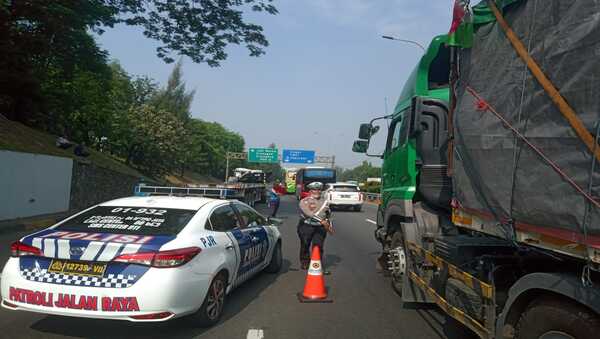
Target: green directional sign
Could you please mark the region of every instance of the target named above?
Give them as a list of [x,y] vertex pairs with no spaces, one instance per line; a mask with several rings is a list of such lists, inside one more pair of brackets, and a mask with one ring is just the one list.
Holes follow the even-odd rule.
[[279,163],[278,154],[278,149],[270,148],[250,148],[248,152],[248,162],[265,163]]

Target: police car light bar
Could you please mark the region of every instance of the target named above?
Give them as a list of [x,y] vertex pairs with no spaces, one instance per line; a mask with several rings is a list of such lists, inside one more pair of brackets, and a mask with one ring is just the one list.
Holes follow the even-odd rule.
[[155,186],[137,185],[134,192],[136,196],[185,196],[204,197],[218,199],[230,199],[239,197],[239,193],[236,189],[216,187],[177,187]]

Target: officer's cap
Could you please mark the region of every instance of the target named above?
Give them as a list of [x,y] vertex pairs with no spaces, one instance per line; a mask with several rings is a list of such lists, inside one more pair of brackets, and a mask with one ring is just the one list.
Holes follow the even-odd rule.
[[313,182],[309,184],[308,183],[307,188],[310,190],[319,190],[319,191],[323,189],[323,184],[320,182]]

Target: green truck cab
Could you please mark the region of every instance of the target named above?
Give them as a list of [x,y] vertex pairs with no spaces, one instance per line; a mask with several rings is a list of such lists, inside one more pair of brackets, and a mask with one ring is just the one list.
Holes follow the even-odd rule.
[[[431,206],[445,210],[449,208],[451,195],[451,183],[446,173],[448,154],[447,146],[448,134],[448,117],[450,54],[447,45],[448,35],[441,35],[434,38],[405,83],[392,115],[374,119],[369,123],[360,125],[359,140],[354,142],[353,151],[383,158],[382,175],[381,203],[378,209],[376,238],[384,245],[384,255],[389,249],[395,229],[403,222],[409,222],[413,217],[413,206],[417,201],[427,200]],[[373,122],[387,118],[389,127],[387,134],[385,151],[381,154],[368,154],[370,139],[378,130]]]

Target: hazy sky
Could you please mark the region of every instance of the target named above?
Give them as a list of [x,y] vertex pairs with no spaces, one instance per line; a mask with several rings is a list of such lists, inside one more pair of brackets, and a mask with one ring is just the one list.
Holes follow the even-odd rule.
[[[286,148],[315,150],[320,155],[336,154],[336,164],[350,168],[369,158],[351,151],[352,142],[356,137],[359,124],[385,113],[384,98],[388,97],[388,110],[393,108],[405,80],[422,53],[416,46],[380,38],[382,34],[415,40],[426,46],[434,35],[446,33],[450,25],[453,0],[274,0],[279,15],[250,15],[252,21],[263,26],[265,35],[271,44],[260,58],[249,57],[246,48],[235,46],[228,48],[229,57],[219,68],[212,68],[204,64],[195,64],[184,58],[184,75],[187,86],[197,90],[192,107],[193,117],[209,121],[216,121],[245,137],[246,147],[263,147],[274,141],[280,150]],[[99,38],[100,44],[132,74],[150,76],[164,84],[172,68],[155,56],[156,43],[146,38],[135,28],[120,26],[108,31]]]

